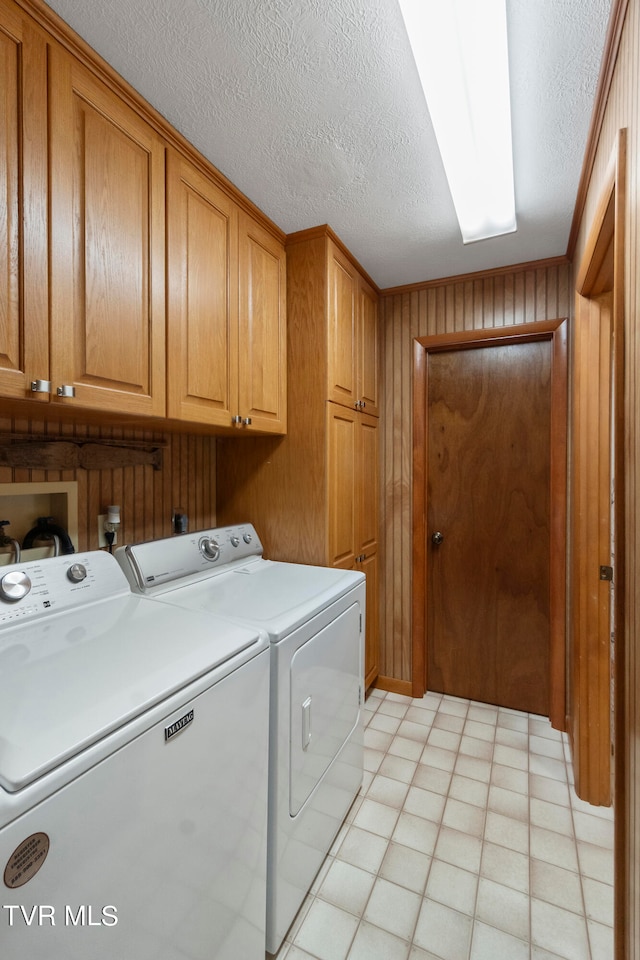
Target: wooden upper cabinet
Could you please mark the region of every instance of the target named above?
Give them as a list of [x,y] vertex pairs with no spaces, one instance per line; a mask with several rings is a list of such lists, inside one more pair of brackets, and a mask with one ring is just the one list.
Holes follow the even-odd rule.
[[354,408],[358,400],[357,325],[356,314],[358,299],[358,275],[353,265],[330,239],[328,245],[328,322],[327,326],[328,344],[328,372],[327,399]]
[[75,391],[73,404],[107,411],[165,416],[165,146],[157,132],[72,56],[54,44],[50,56],[51,250],[51,375],[54,398],[59,385]]
[[327,280],[328,302],[328,372],[327,399],[375,415],[379,413],[378,385],[377,297],[375,292],[359,273],[352,263],[332,240],[328,239],[328,276]]
[[239,382],[238,413],[243,421],[250,420],[251,424],[241,423],[261,432],[285,433],[287,420],[286,302],[286,267],[284,246],[251,217],[241,210],[239,224],[239,327],[238,344]]
[[357,317],[359,398],[364,412],[377,416],[379,412],[379,363],[378,340],[378,299],[376,293],[364,279],[360,276],[358,290]]
[[237,411],[238,379],[238,255],[238,212],[236,203],[175,150],[169,149],[167,159],[168,332],[168,417],[189,421],[229,426]]
[[47,179],[48,175],[47,142],[47,54],[45,37],[14,4],[0,0],[0,143],[0,277],[0,395],[17,398],[31,397],[48,400],[48,394],[31,394],[31,380],[49,380]]
[[249,432],[286,432],[286,372],[285,269],[283,245],[236,205],[233,199],[180,154],[170,149],[167,162],[168,314],[168,415],[172,418]]

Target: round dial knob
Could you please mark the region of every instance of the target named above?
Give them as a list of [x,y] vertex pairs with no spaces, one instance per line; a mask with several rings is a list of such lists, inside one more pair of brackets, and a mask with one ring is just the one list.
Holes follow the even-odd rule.
[[201,539],[199,546],[202,554],[207,560],[213,561],[217,560],[220,554],[220,548],[217,542],[212,538],[205,537]]
[[243,539],[246,544],[247,544],[251,543],[252,539],[252,535],[247,532],[243,534]]
[[16,602],[27,596],[31,589],[32,584],[30,579],[26,573],[22,571],[14,571],[4,575],[0,580],[0,597],[7,602]]
[[67,570],[67,578],[73,583],[80,583],[87,577],[87,568],[81,563],[73,563]]
[[238,536],[235,535],[231,536],[230,541],[233,547],[238,547],[240,541]]

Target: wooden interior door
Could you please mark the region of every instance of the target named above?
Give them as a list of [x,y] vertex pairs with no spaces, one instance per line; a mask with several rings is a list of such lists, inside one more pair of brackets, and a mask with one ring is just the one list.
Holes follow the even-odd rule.
[[550,637],[550,566],[551,382],[552,344],[547,340],[435,352],[428,357],[427,620],[427,676],[429,689],[544,715],[549,715]]

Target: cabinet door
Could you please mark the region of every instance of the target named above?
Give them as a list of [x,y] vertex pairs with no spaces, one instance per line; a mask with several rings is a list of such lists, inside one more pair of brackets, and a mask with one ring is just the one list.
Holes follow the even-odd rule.
[[362,403],[367,413],[377,416],[379,411],[378,347],[378,330],[377,317],[378,305],[376,293],[363,279],[359,277],[358,300],[358,398]]
[[354,567],[358,553],[358,498],[357,494],[359,427],[357,412],[329,401],[327,405],[327,488],[328,510],[328,556],[327,561],[329,565],[347,569]]
[[366,689],[373,683],[379,674],[378,627],[378,554],[373,553],[353,568],[364,572],[366,576],[366,602],[364,672]]
[[286,433],[286,268],[284,248],[277,240],[247,214],[241,211],[239,235],[239,392],[237,413],[243,420],[250,419],[250,428],[261,432]]
[[358,496],[357,553],[367,555],[377,550],[378,538],[378,486],[377,479],[379,474],[378,459],[378,420],[374,417],[359,413],[357,421],[357,472],[356,481]]
[[164,143],[157,133],[88,70],[56,45],[51,51],[50,86],[51,135],[52,313],[51,361],[53,389],[62,384],[75,389],[75,399],[63,402],[110,411],[157,415],[165,415]]
[[358,275],[352,264],[331,241],[328,241],[328,274],[328,372],[327,399],[353,408],[358,400],[357,331]]
[[168,417],[189,421],[230,426],[232,417],[237,411],[238,344],[237,261],[238,215],[236,204],[212,182],[175,151],[169,149],[167,160],[168,342],[167,370],[168,376]]
[[0,4],[0,144],[0,297],[0,393],[5,396],[22,398],[26,396],[48,400],[48,394],[31,394],[30,385],[32,379],[49,380],[48,327],[47,143],[47,64],[45,39],[14,4],[3,0]]

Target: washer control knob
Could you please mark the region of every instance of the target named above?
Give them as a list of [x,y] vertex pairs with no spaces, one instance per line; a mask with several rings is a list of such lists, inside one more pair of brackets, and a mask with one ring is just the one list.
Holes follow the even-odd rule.
[[207,560],[212,561],[217,560],[220,554],[220,548],[215,539],[208,537],[203,537],[200,541],[199,545],[201,553]]
[[250,533],[246,532],[243,535],[243,539],[246,544],[250,544],[252,540],[252,536]]
[[7,602],[15,602],[19,601],[28,595],[31,589],[32,584],[28,575],[23,571],[14,571],[4,575],[0,580],[0,597]]
[[230,539],[230,541],[233,547],[238,547],[240,541],[238,536],[234,535],[232,535]]
[[75,562],[67,570],[67,578],[73,583],[81,583],[87,576],[87,568],[81,563]]

